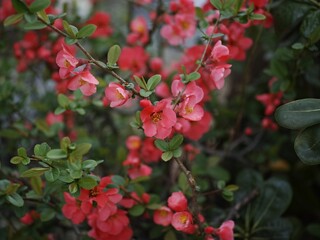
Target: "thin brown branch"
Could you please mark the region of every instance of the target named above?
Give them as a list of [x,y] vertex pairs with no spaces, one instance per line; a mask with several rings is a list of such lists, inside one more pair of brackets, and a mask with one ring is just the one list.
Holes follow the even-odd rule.
[[202,224],[199,218],[200,212],[200,208],[197,201],[198,192],[197,187],[196,181],[191,172],[191,170],[190,172],[179,158],[174,158],[175,161],[178,165],[187,178],[187,180],[192,192],[192,207],[191,211],[196,224],[199,226],[199,232],[201,233],[203,230]]
[[241,201],[236,204],[230,211],[227,217],[227,220],[234,218],[238,213],[240,209],[246,205],[256,197],[257,197],[259,193],[257,189],[254,189],[252,192]]

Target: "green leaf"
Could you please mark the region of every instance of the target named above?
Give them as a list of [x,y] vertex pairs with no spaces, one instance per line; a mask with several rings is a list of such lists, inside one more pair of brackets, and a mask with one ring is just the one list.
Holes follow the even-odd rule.
[[36,14],[30,13],[28,12],[24,14],[24,19],[25,19],[27,23],[34,23],[38,21],[37,18]]
[[73,194],[77,192],[78,190],[78,184],[74,182],[70,184],[69,184],[68,188],[70,193]]
[[139,86],[143,89],[145,90],[149,89],[147,87],[147,85],[145,81],[144,78],[141,78],[135,75],[134,76],[133,75],[134,79]]
[[210,0],[210,2],[216,9],[220,10],[224,7],[223,6],[221,2],[221,0]]
[[47,153],[51,150],[50,146],[46,143],[42,143],[40,144],[36,144],[34,148],[34,155],[38,157],[40,156],[41,157],[46,157]]
[[301,43],[294,43],[291,47],[294,49],[299,50],[303,49],[304,47],[305,46]]
[[234,196],[233,192],[229,191],[230,190],[225,190],[225,188],[222,192],[222,196],[225,200],[229,201],[233,201],[234,197]]
[[237,191],[239,188],[239,186],[235,185],[229,185],[225,187],[226,190],[231,191]]
[[171,151],[167,151],[163,153],[162,153],[161,157],[163,161],[167,161],[166,162],[172,159],[173,155],[173,152]]
[[78,183],[80,187],[84,188],[85,189],[89,190],[95,187],[96,185],[97,187],[97,182],[94,178],[89,176],[85,176],[80,179]]
[[40,217],[41,221],[45,222],[50,220],[54,218],[55,216],[55,211],[53,209],[49,208],[46,208],[42,210],[40,214]]
[[107,57],[108,65],[112,65],[111,66],[116,64],[119,58],[121,53],[121,49],[119,45],[114,45],[109,49]]
[[59,94],[57,98],[58,102],[61,107],[66,108],[69,106],[70,102],[69,98],[65,95],[63,94]]
[[267,18],[262,14],[252,14],[249,16],[251,20],[264,20]]
[[57,168],[52,168],[48,171],[46,171],[44,175],[47,181],[52,182],[56,181],[59,178],[60,174],[60,170]]
[[92,35],[96,30],[97,26],[93,24],[89,24],[85,26],[80,29],[76,36],[78,37],[76,38],[84,38]]
[[303,163],[310,165],[320,164],[320,124],[318,124],[311,127],[307,128],[300,132],[298,136],[296,137],[294,145],[295,151],[298,156]]
[[22,197],[17,193],[15,193],[17,192],[13,193],[9,195],[6,196],[7,201],[8,201],[13,205],[17,207],[22,207],[24,205],[24,201]]
[[28,7],[27,6],[23,1],[19,0],[11,0],[13,6],[15,10],[19,13],[24,13],[28,11]]
[[24,158],[19,156],[14,156],[16,157],[11,158],[10,163],[13,164],[17,164],[21,163]]
[[86,160],[82,162],[82,169],[89,169],[87,170],[95,168],[98,164],[97,161],[93,160]]
[[147,205],[146,208],[152,210],[156,210],[162,207],[164,205],[161,204],[154,203]]
[[22,164],[24,165],[28,165],[30,162],[30,158],[28,157],[22,159]]
[[157,139],[154,141],[154,145],[159,149],[162,151],[168,151],[169,149],[169,144],[164,140]]
[[161,81],[161,75],[157,74],[153,76],[148,80],[147,84],[147,88],[149,91],[153,91],[156,87]]
[[78,42],[78,41],[79,40],[75,39],[68,37],[67,37],[66,36],[65,41],[68,45],[72,45]]
[[63,159],[67,158],[67,156],[68,156],[66,151],[61,149],[54,149],[50,150],[47,154],[47,158],[52,159],[52,160]]
[[[71,28],[75,26],[70,25],[67,21],[63,20],[63,23],[62,21],[64,29],[69,36],[70,38],[68,39],[72,39],[75,40],[77,32],[76,30],[77,29]],[[65,40],[67,43],[67,38]]]
[[193,81],[199,79],[201,76],[202,75],[198,72],[193,72],[187,75],[187,81]]
[[50,0],[35,0],[35,2],[34,0],[30,6],[29,5],[29,10],[33,13],[38,12],[45,9],[50,6],[51,3]]
[[181,157],[182,153],[182,148],[180,147],[176,149],[173,151],[173,155],[176,159],[177,158]]
[[70,145],[71,145],[71,141],[69,137],[64,137],[60,142],[60,148],[63,150],[67,151]]
[[50,169],[48,168],[42,168],[38,167],[36,168],[32,168],[25,171],[21,174],[21,177],[31,177],[40,176],[44,173]]
[[268,222],[281,216],[285,211],[289,205],[291,201],[292,197],[292,190],[289,184],[285,181],[281,179],[277,178],[271,178],[264,184],[262,188],[259,192],[259,196],[255,200],[252,206],[252,209],[254,214],[253,218],[253,222],[256,226],[260,226]]
[[70,176],[74,179],[78,179],[82,177],[82,170],[71,169],[70,172]]
[[42,10],[37,13],[37,14],[39,17],[40,18],[46,22],[46,23],[50,24],[50,20],[47,14],[44,10]]
[[23,157],[23,158],[27,157],[27,153],[25,148],[21,147],[16,151],[18,152],[18,156]]
[[140,216],[144,213],[145,209],[146,208],[142,205],[138,205],[140,204],[136,205],[129,209],[129,213],[130,215],[135,217]]
[[320,123],[320,99],[314,99],[310,98],[308,99],[304,99],[293,101],[284,105],[280,106],[275,113],[275,117],[279,125],[286,128],[293,129],[299,129],[311,126]]
[[143,89],[140,89],[140,92],[139,92],[142,97],[148,97],[154,92],[150,91],[147,91]]
[[226,184],[225,181],[221,180],[220,179],[217,183],[217,188],[219,189],[223,189],[224,188]]
[[33,190],[36,194],[40,196],[41,194],[42,196],[42,191],[43,183],[40,176],[35,176],[37,177],[31,177],[30,180],[30,184]]
[[123,177],[118,175],[114,175],[113,177],[112,175],[112,182],[119,186],[121,186],[125,185],[126,181]]
[[174,150],[178,148],[179,148],[183,141],[183,139],[184,139],[182,134],[178,134],[174,136],[169,142],[169,148],[170,150]]
[[4,21],[4,23],[3,23],[5,27],[16,24],[17,23],[21,21],[23,17],[23,13],[18,13],[20,14],[15,14],[7,17]]
[[312,223],[314,224],[309,224],[307,227],[307,231],[312,235],[318,238],[320,238],[320,223]]
[[311,11],[304,19],[301,25],[300,30],[304,37],[309,38],[307,39],[312,39],[312,43],[314,43],[318,41],[320,37],[320,32],[319,34],[320,28],[320,10],[316,10],[318,11]]
[[38,30],[43,29],[47,27],[46,25],[40,22],[36,22],[32,23],[27,23],[23,25],[23,29],[26,30]]

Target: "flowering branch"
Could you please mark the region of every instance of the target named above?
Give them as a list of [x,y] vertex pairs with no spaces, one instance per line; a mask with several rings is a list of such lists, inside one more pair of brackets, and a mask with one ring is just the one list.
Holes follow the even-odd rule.
[[[95,64],[98,67],[109,74],[110,74],[122,83],[123,85],[128,86],[129,82],[124,79],[112,70],[109,69],[104,66],[91,55],[79,42],[76,42],[75,45],[87,56],[91,63]],[[53,30],[64,37],[68,37],[68,35],[59,29],[52,25],[46,22],[45,20],[38,16],[38,20],[40,21]],[[145,98],[144,97],[140,95],[140,94],[136,89],[132,88],[130,90],[136,95],[140,96],[141,98]]]

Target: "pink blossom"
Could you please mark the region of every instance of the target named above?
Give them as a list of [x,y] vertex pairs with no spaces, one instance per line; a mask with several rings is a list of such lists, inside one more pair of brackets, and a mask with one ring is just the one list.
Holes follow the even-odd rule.
[[163,100],[159,102],[154,106],[152,105],[144,108],[141,112],[141,119],[143,124],[143,128],[146,136],[151,137],[155,137],[160,139],[164,139],[170,135],[172,131],[172,127],[175,125],[176,121],[176,115],[174,111],[168,106],[168,102]]
[[99,81],[88,71],[90,70],[85,69],[85,70],[75,73],[75,76],[71,77],[70,82],[69,80],[68,88],[71,90],[75,90],[80,89],[84,96],[89,96],[95,93],[96,91],[96,85],[100,84],[99,83]]
[[222,45],[221,40],[219,40],[214,46],[211,52],[211,57],[210,55],[211,60],[215,62],[215,63],[226,62],[224,61],[228,60],[229,54],[229,50],[226,46]]
[[227,220],[229,221],[224,222],[216,231],[215,233],[219,236],[221,240],[232,240],[234,239],[233,234],[234,222],[231,220]]
[[168,201],[168,206],[173,210],[179,212],[187,210],[187,200],[184,194],[180,191],[178,192],[173,192],[170,197],[169,196],[167,203]]
[[105,90],[105,96],[107,100],[111,102],[110,105],[110,107],[117,107],[122,105],[126,103],[126,102],[129,98],[130,94],[130,92],[125,89],[121,84],[113,82],[111,82]]
[[141,146],[141,138],[139,136],[133,135],[131,136],[129,136],[126,141],[126,147],[131,151],[135,150],[139,150]]
[[62,44],[62,50],[58,52],[56,59],[56,62],[59,67],[59,74],[62,79],[68,77],[76,67],[79,62],[77,58],[75,58]]
[[156,224],[164,226],[169,226],[171,224],[172,214],[173,216],[171,209],[165,206],[162,206],[162,207],[154,211],[153,220]]
[[281,101],[283,94],[282,92],[278,92],[276,93],[268,93],[257,95],[256,98],[259,101],[265,106],[265,115],[272,115],[274,112],[277,106],[281,105]]
[[178,231],[185,232],[183,233],[193,234],[195,230],[195,226],[193,225],[193,221],[191,213],[187,211],[183,211],[181,212],[177,212],[173,214],[171,222],[172,226]]
[[219,89],[223,88],[225,79],[229,74],[230,76],[231,71],[230,69],[231,65],[229,64],[223,64],[225,65],[220,65],[211,69],[210,77],[214,87],[217,89]]
[[144,17],[140,16],[137,17],[131,21],[130,26],[131,33],[127,36],[127,42],[130,44],[134,44],[138,43],[145,44],[149,41],[149,34],[148,30],[147,23]]
[[79,224],[85,220],[86,216],[90,211],[91,210],[91,206],[85,205],[88,203],[84,203],[82,206],[82,202],[71,196],[69,193],[65,192],[64,193],[64,198],[66,203],[62,208],[62,212],[66,218],[70,219],[74,224]]

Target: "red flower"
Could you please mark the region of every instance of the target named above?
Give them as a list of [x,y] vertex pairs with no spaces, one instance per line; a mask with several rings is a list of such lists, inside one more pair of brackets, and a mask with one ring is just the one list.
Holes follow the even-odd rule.
[[79,224],[85,220],[87,214],[91,211],[91,205],[86,202],[82,202],[73,197],[68,193],[64,192],[64,198],[66,202],[66,203],[62,208],[62,212],[66,218],[70,219],[74,224]]
[[170,197],[169,196],[167,203],[168,201],[168,206],[173,210],[179,212],[187,210],[187,200],[184,194],[180,191],[178,192],[173,192]]
[[105,37],[107,37],[111,35],[113,31],[111,27],[110,26],[110,17],[107,13],[103,12],[97,12],[85,23],[89,24],[93,24],[97,26],[97,28],[95,32],[91,35],[92,38]]
[[143,128],[146,136],[151,137],[155,137],[160,139],[164,139],[170,135],[172,131],[172,127],[175,125],[176,121],[176,113],[168,106],[168,102],[164,100],[163,100],[159,102],[155,105],[156,106],[151,105],[144,108],[141,113],[141,119],[143,124]]
[[192,216],[190,212],[186,211],[182,211],[184,212],[178,212],[173,214],[171,222],[172,226],[178,231],[181,231],[185,233],[192,234],[193,234],[195,230],[195,226],[193,224]]
[[154,222],[159,225],[165,226],[169,226],[171,222],[172,216],[173,215],[171,209],[165,206],[162,206],[162,207],[156,210],[155,211],[153,217]]

